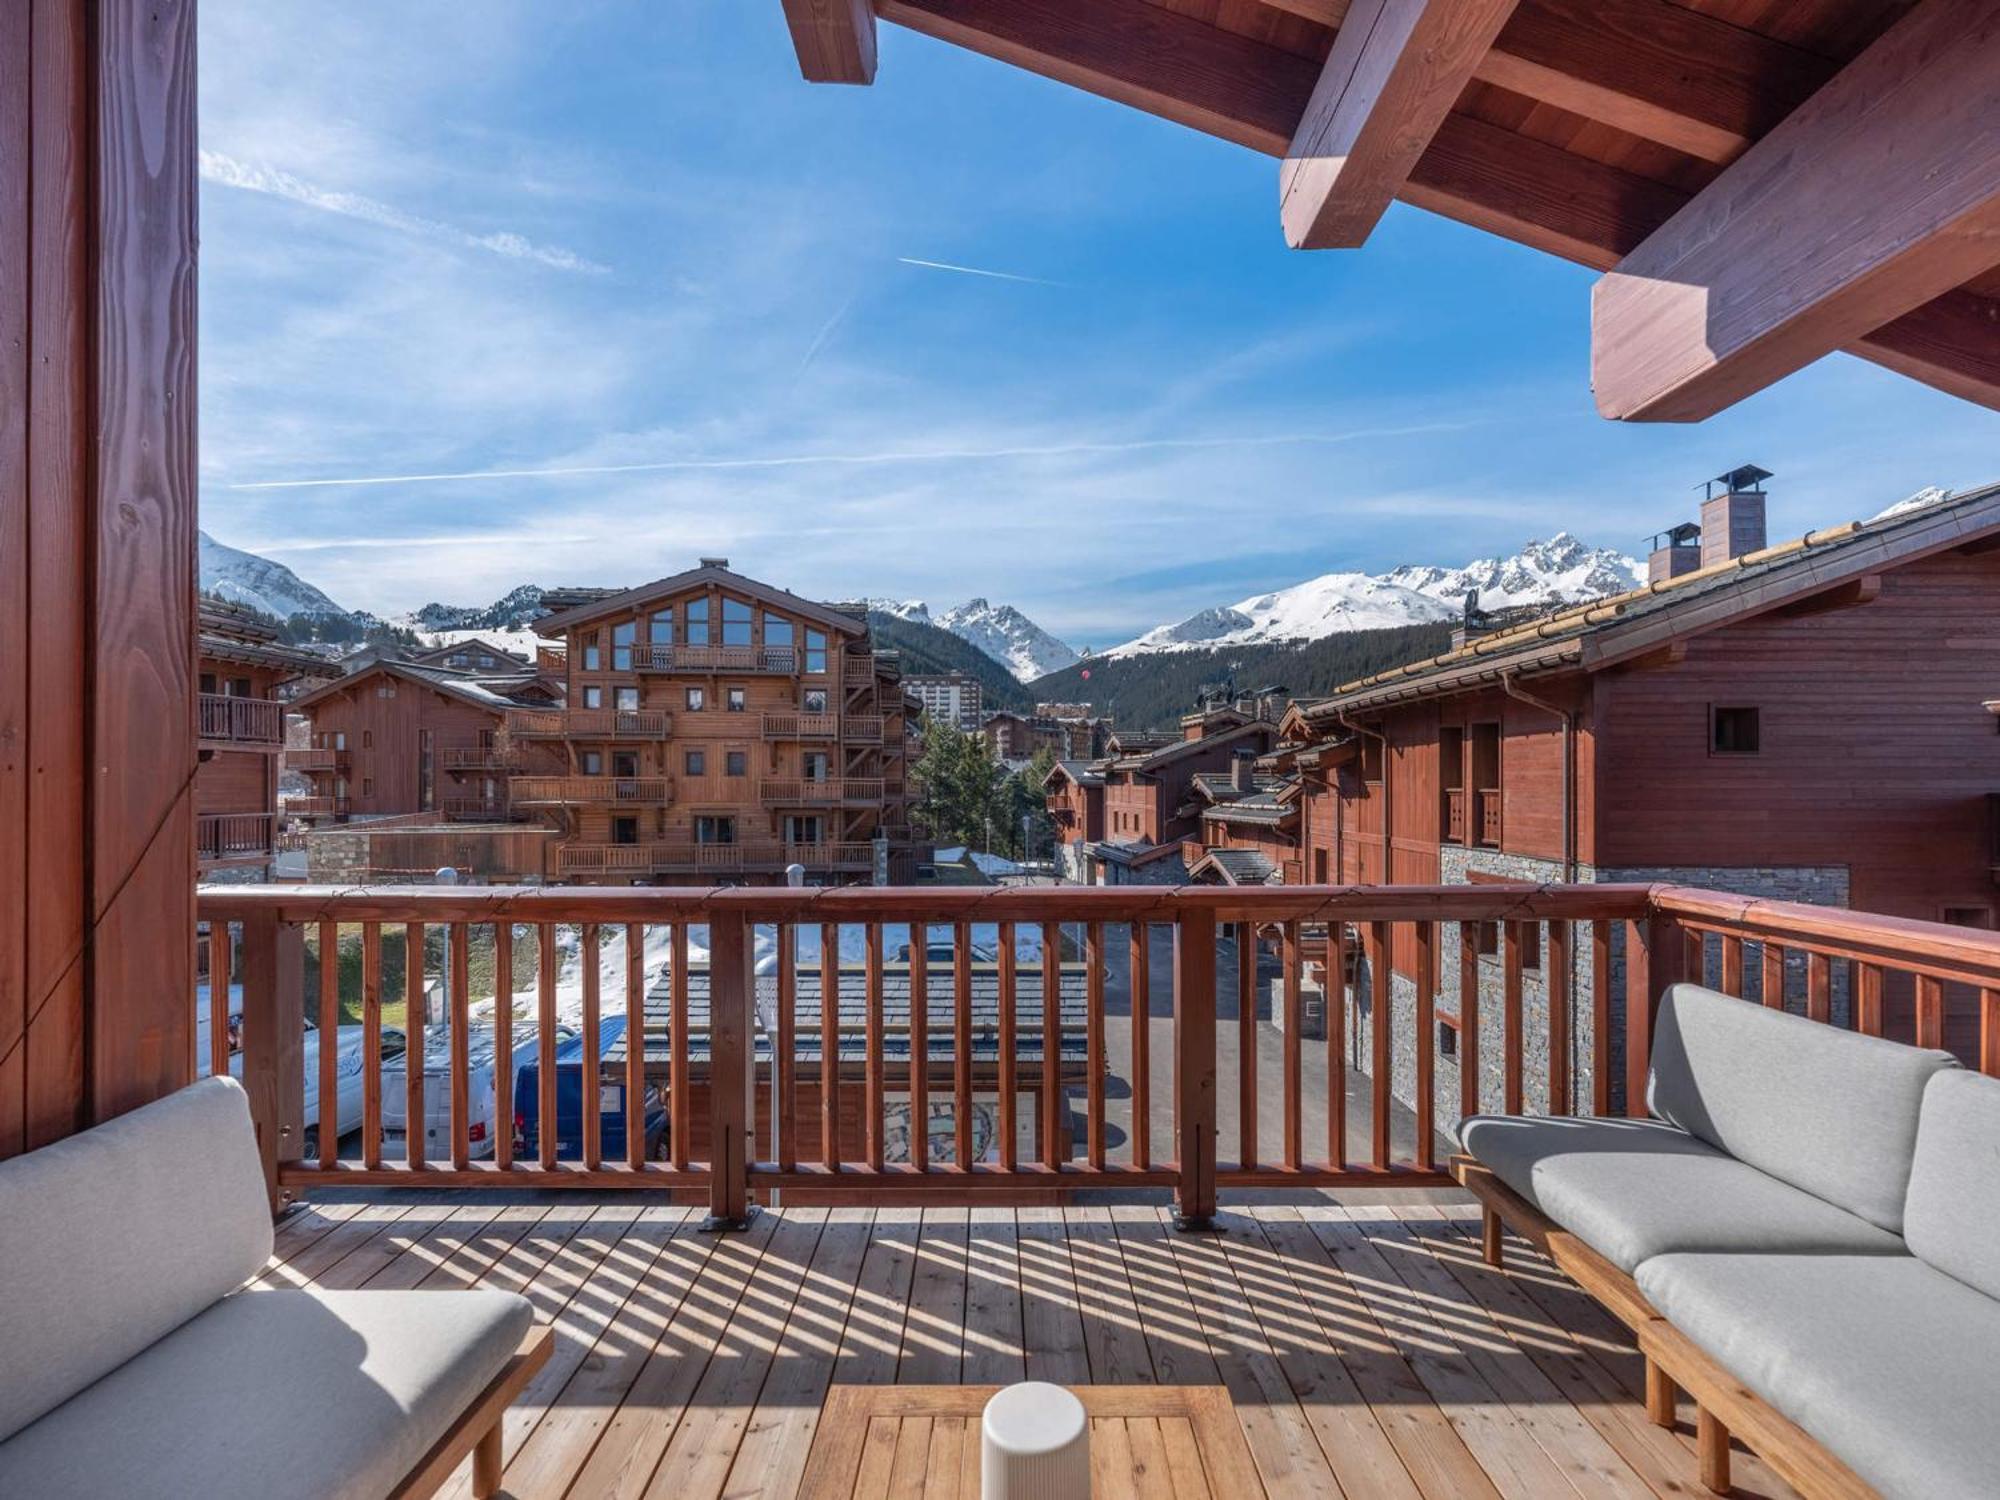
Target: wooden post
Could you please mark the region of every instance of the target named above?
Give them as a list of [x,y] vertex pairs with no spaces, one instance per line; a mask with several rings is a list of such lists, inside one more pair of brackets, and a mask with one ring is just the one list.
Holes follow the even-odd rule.
[[1684,978],[1685,948],[1677,919],[1658,912],[1647,918],[1627,923],[1625,1068],[1627,1117],[1646,1117],[1652,1031],[1663,991]]
[[1174,1128],[1179,1169],[1175,1226],[1184,1231],[1212,1230],[1216,1201],[1216,922],[1212,911],[1189,909],[1178,914],[1175,932],[1174,977]]
[[710,958],[710,1211],[702,1227],[707,1232],[746,1230],[754,1213],[749,1201],[749,1168],[752,1124],[751,1011],[754,992],[748,919],[742,916],[717,914],[709,920]]
[[1644,1365],[1645,1377],[1645,1405],[1649,1420],[1657,1426],[1670,1429],[1675,1425],[1676,1388],[1673,1379],[1652,1358],[1647,1358]]
[[1716,1494],[1727,1494],[1731,1489],[1730,1466],[1730,1438],[1727,1428],[1716,1415],[1705,1406],[1697,1410],[1697,1444],[1699,1475],[1705,1488]]
[[[243,922],[243,1079],[257,1133],[259,1153],[274,1216],[285,1207],[290,1197],[278,1183],[279,1167],[301,1160],[303,1131],[303,937],[300,927],[257,915]],[[323,1047],[334,1045],[331,1037],[321,1039]]]

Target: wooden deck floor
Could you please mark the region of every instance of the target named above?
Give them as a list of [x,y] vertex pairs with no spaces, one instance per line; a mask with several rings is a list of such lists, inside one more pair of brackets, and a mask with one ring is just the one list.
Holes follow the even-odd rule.
[[[992,1383],[1028,1377],[1071,1383],[1224,1383],[1271,1496],[1434,1497],[1698,1496],[1690,1409],[1672,1434],[1645,1422],[1640,1362],[1623,1330],[1523,1244],[1511,1240],[1512,1270],[1500,1276],[1479,1262],[1474,1211],[1452,1207],[1258,1207],[1224,1215],[1224,1236],[1177,1236],[1154,1206],[1064,1209],[791,1209],[763,1214],[744,1236],[703,1236],[690,1210],[637,1204],[404,1202],[314,1205],[284,1224],[264,1284],[332,1287],[500,1287],[524,1293],[559,1334],[557,1352],[506,1419],[507,1493],[525,1497],[655,1495],[675,1500],[795,1495],[828,1382]],[[1738,1453],[1738,1494],[1790,1494],[1757,1461]],[[469,1494],[469,1467],[445,1493]]]

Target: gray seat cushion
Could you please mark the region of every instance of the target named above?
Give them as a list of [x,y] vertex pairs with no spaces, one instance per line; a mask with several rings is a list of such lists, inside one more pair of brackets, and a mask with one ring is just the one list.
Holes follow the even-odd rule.
[[1932,1266],[1986,1294],[2000,1299],[2000,1080],[1957,1069],[1933,1076],[1925,1092],[1906,1211],[1906,1236],[1911,1252]]
[[1897,1255],[1905,1250],[1900,1238],[1734,1159],[1666,1122],[1609,1118],[1474,1116],[1459,1125],[1464,1149],[1540,1210],[1628,1273],[1648,1257],[1683,1250],[1810,1250]]
[[1642,1264],[1636,1280],[1647,1297],[1673,1324],[1757,1394],[1804,1429],[1889,1498],[1994,1495],[2000,1483],[2000,1304],[1910,1256],[1766,1255],[1667,1255]]
[[198,1495],[274,1500],[379,1500],[399,1482],[505,1364],[531,1322],[531,1306],[517,1295],[497,1292],[243,1291],[218,1303],[0,1446],[0,1495],[143,1497]]
[[1685,983],[1667,989],[1654,1033],[1648,1103],[1653,1114],[1760,1170],[1899,1234],[1924,1087],[1938,1071],[1958,1067],[1951,1055],[1855,1034]]
[[266,1265],[274,1237],[253,1127],[242,1087],[231,1078],[215,1077],[32,1153],[0,1163],[0,1437],[10,1436],[228,1294]]

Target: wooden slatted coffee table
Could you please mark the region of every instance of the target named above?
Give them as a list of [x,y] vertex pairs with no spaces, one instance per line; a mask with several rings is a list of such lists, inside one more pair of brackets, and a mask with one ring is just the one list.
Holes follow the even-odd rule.
[[[823,1406],[800,1494],[802,1500],[871,1500],[884,1496],[921,1496],[925,1500],[978,1500],[980,1488],[981,1413],[999,1386],[835,1385]],[[1175,1500],[1255,1500],[1266,1495],[1225,1388],[1218,1386],[1071,1386],[1090,1418],[1094,1500],[1168,1496]]]

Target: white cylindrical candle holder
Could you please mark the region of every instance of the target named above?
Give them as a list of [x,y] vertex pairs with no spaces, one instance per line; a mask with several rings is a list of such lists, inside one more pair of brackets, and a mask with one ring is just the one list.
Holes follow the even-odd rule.
[[1064,1386],[1031,1381],[1005,1387],[986,1404],[982,1419],[982,1500],[1089,1500],[1091,1489],[1088,1418],[1080,1400]]

